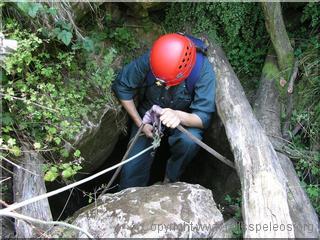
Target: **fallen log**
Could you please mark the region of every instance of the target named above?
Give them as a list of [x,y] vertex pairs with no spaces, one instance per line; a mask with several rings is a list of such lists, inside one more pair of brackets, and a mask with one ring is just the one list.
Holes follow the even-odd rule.
[[244,238],[259,238],[257,237],[273,238],[284,237],[289,238],[294,237],[294,233],[290,227],[292,222],[289,212],[289,207],[287,202],[286,179],[279,162],[278,157],[269,140],[255,116],[238,79],[221,48],[211,43],[210,43],[208,55],[217,76],[216,103],[219,115],[224,124],[229,142],[234,155],[236,168],[241,181],[242,195],[242,214],[245,226]]
[[[301,186],[293,165],[290,159],[285,155],[279,152],[277,154],[283,171],[287,178],[287,191],[290,213],[294,226],[294,233],[296,238],[316,238],[320,235],[319,228],[319,221],[316,213],[307,195]],[[265,62],[256,99],[254,108],[256,116],[273,144],[276,146],[280,145],[279,139],[281,139],[280,116],[280,111],[279,93],[275,85],[275,82],[279,76],[277,66],[276,57],[268,55]]]
[[[24,145],[22,149],[24,153],[20,159],[22,163],[20,168],[15,167],[14,172],[15,174],[13,178],[14,202],[20,202],[42,194],[46,192],[46,187],[44,181],[43,175],[42,168],[44,161],[40,155]],[[48,221],[52,221],[52,217],[48,199],[43,199],[43,200],[30,204],[21,208],[18,213],[38,219]],[[30,223],[20,220],[15,220],[16,238],[29,238],[39,236],[48,227],[40,226],[35,226]]]

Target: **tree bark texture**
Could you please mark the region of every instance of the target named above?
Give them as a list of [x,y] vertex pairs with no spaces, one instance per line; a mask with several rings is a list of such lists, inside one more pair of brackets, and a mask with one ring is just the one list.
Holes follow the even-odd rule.
[[[295,238],[316,238],[320,235],[319,228],[319,220],[315,211],[311,204],[310,200],[301,186],[293,165],[290,159],[285,155],[278,152],[277,155],[283,171],[285,173],[287,180],[287,191],[290,213],[294,226]],[[268,55],[266,59],[264,68],[263,69],[254,109],[258,119],[272,143],[278,148],[281,143],[279,140],[281,138],[280,117],[280,112],[279,93],[275,85],[276,77],[275,73],[277,68],[276,57]],[[270,70],[274,70],[271,73]]]
[[[290,237],[294,237],[294,231],[287,226],[292,225],[292,222],[287,201],[286,179],[279,162],[278,157],[272,145],[255,116],[238,79],[222,50],[217,46],[210,44],[209,51],[209,59],[216,73],[217,80],[216,99],[216,103],[219,115],[224,124],[227,136],[233,152],[237,171],[241,181],[242,195],[242,212],[244,223],[246,227],[243,237],[247,237],[255,238],[260,237],[265,238]],[[279,231],[280,225],[285,225],[284,231]],[[278,232],[271,229],[274,226],[278,226]],[[268,230],[263,230],[264,226],[268,227]]]
[[[21,166],[26,169],[27,169],[33,173],[30,173],[25,170],[21,168],[20,169],[16,168],[14,170],[15,175],[13,180],[14,198],[14,202],[20,202],[33,197],[46,193],[46,188],[43,175],[42,168],[44,161],[40,155],[24,146],[23,148],[24,155],[20,159],[22,162]],[[48,199],[46,199],[28,205],[18,210],[18,213],[38,219],[48,221],[52,221],[52,217]],[[32,225],[21,220],[15,220],[16,236],[18,238],[29,238],[38,236],[42,231],[47,229],[46,228]]]
[[280,70],[284,72],[285,80],[289,82],[290,75],[293,67],[294,61],[294,56],[293,49],[290,42],[285,26],[282,15],[281,6],[280,2],[271,2],[265,1],[267,2],[261,2],[262,7],[264,14],[266,27],[277,55],[279,64]]
[[[12,189],[13,185],[12,176],[12,165],[2,160],[0,163],[1,164],[0,175],[2,181],[0,187],[1,185],[0,199],[6,203],[10,205],[13,201],[13,193]],[[5,217],[0,216],[0,221],[0,238],[3,239],[14,238],[14,224],[12,219]],[[0,204],[0,209],[2,209],[6,207],[7,206]]]

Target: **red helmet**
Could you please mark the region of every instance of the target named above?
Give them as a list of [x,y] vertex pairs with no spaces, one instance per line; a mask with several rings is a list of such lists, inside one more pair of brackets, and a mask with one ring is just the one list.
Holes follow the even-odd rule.
[[152,47],[150,57],[150,64],[152,72],[156,78],[165,82],[167,86],[173,86],[177,85],[186,79],[189,75],[196,62],[196,48],[194,43],[188,38],[180,34],[175,33],[171,34],[167,34],[162,36],[155,41]]

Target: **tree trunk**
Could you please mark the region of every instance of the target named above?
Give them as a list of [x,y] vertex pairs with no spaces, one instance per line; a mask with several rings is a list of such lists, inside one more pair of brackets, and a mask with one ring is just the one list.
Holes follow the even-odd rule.
[[290,75],[293,67],[294,61],[294,56],[293,49],[290,43],[286,30],[282,15],[280,2],[269,2],[261,2],[262,7],[264,12],[265,20],[266,27],[269,34],[275,50],[277,54],[279,66],[281,71],[285,72],[285,77],[286,81],[289,81]]
[[287,201],[286,180],[278,159],[278,157],[273,147],[254,114],[237,77],[222,50],[218,47],[211,44],[209,51],[209,59],[216,73],[217,79],[216,102],[218,113],[224,124],[227,136],[231,146],[235,159],[236,168],[241,181],[242,193],[242,210],[244,223],[246,227],[244,237],[259,238],[294,237],[294,232],[287,226],[292,226],[292,222]]
[[[305,192],[301,186],[293,165],[290,159],[285,155],[281,153],[277,153],[282,169],[288,179],[287,186],[288,201],[291,217],[294,224],[294,232],[296,238],[316,238],[320,235],[319,228],[319,221],[315,211],[311,204],[309,199]],[[272,143],[279,148],[281,135],[280,120],[280,111],[279,94],[277,89],[275,86],[276,77],[280,77],[276,74],[277,70],[276,56],[268,56],[266,59],[264,68],[263,69],[254,109],[258,119]],[[270,71],[271,68],[274,71]]]
[[[0,172],[1,181],[2,181],[0,184],[1,188],[0,197],[1,200],[8,204],[12,204],[13,200],[12,182],[12,165],[2,160],[0,163],[1,167]],[[14,238],[14,224],[12,220],[12,219],[5,217],[1,216],[0,219],[0,237],[1,239],[5,239]],[[5,206],[1,204],[0,209],[6,208],[5,207]]]
[[[14,202],[20,202],[33,197],[46,193],[46,187],[44,181],[43,175],[42,168],[44,162],[42,157],[40,155],[24,146],[23,148],[24,154],[21,158],[22,164],[19,165],[33,173],[30,173],[23,169],[14,168],[15,175],[13,180],[14,198]],[[21,208],[18,212],[24,215],[43,220],[48,221],[52,221],[52,217],[50,207],[47,199],[36,202]],[[15,225],[17,238],[28,238],[35,237],[42,233],[42,230],[47,230],[44,228],[39,228],[39,226],[34,226],[21,220],[16,220]]]

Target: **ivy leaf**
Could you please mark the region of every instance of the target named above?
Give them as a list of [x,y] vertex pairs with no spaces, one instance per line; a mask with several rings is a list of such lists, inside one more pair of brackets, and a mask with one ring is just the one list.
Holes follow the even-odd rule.
[[50,171],[58,173],[56,172],[58,172],[58,168],[56,166],[52,166],[50,169]]
[[2,121],[3,125],[11,125],[13,123],[13,119],[11,118],[10,114],[5,112],[4,114],[3,112]]
[[54,140],[57,145],[59,145],[61,143],[61,139],[59,137],[55,137]]
[[80,157],[81,153],[80,150],[76,150],[74,153],[75,158],[76,157]]
[[46,11],[53,16],[55,16],[57,13],[57,9],[55,7],[51,7]]
[[16,139],[10,138],[9,138],[7,142],[8,145],[11,146],[15,145],[16,143]]
[[62,32],[59,32],[58,36],[57,36],[59,40],[61,40],[67,47],[70,43],[72,38],[72,33],[68,31],[64,30],[60,31]]
[[94,50],[94,44],[92,40],[90,38],[86,37],[83,41],[83,47],[86,51],[91,52]]
[[38,142],[36,142],[33,144],[35,149],[40,149],[41,148],[41,144]]
[[56,134],[57,130],[56,128],[52,127],[51,126],[48,130],[49,134]]
[[71,167],[71,164],[69,163],[65,163],[59,166],[60,169],[64,170]]
[[58,173],[50,170],[47,172],[46,173],[44,177],[44,180],[47,181],[51,182],[55,180],[58,176]]
[[42,9],[42,5],[39,3],[31,3],[29,6],[28,15],[33,18],[36,17],[37,14],[40,9]]
[[15,156],[17,157],[21,155],[21,151],[19,147],[17,146],[13,146],[10,150],[9,148],[10,153],[11,153]]
[[66,179],[72,177],[75,173],[71,167],[68,168],[63,171],[62,172],[62,177]]
[[30,3],[24,2],[21,2],[17,3],[18,8],[27,14],[31,17],[34,18],[37,14],[39,10],[43,8],[42,5],[43,4],[37,3]]
[[66,158],[70,155],[69,154],[67,150],[65,149],[64,149],[60,150],[61,157],[62,156]]

